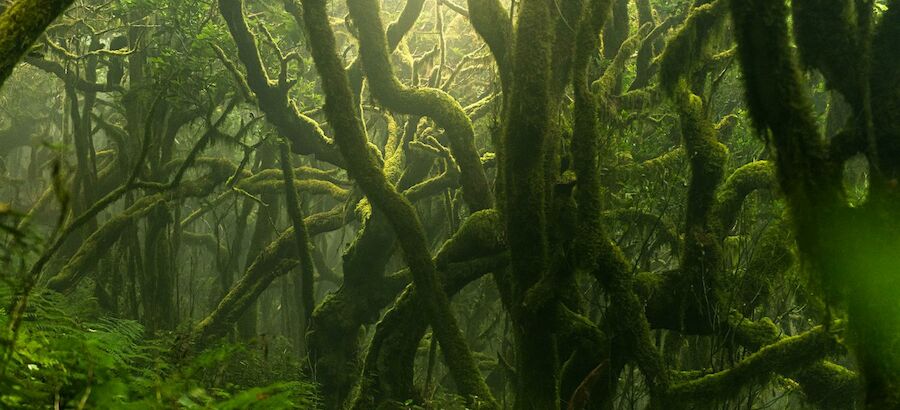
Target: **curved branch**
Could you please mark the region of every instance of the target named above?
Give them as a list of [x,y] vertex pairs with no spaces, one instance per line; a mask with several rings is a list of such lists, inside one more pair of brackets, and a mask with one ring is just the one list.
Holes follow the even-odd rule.
[[389,108],[395,111],[418,116],[425,116],[433,119],[438,126],[445,129],[452,153],[461,170],[460,180],[464,196],[472,211],[476,211],[493,207],[493,197],[475,145],[475,135],[471,122],[458,102],[446,92],[432,88],[408,88],[397,79],[390,64],[387,39],[384,33],[377,2],[348,1],[350,12],[359,31],[360,55],[373,95]]
[[512,37],[512,28],[509,23],[509,14],[499,0],[466,0],[469,12],[469,19],[476,32],[480,35],[490,49],[499,68],[502,83],[505,90],[509,86],[508,71],[509,49]]
[[667,399],[682,403],[701,401],[708,404],[709,400],[728,398],[738,394],[742,388],[753,383],[760,383],[777,373],[787,373],[795,369],[807,366],[820,360],[827,355],[836,351],[839,345],[824,327],[820,326],[797,336],[787,337],[765,347],[728,369],[685,382],[673,385],[667,393]]
[[759,189],[775,189],[777,185],[774,166],[770,161],[756,161],[742,166],[733,172],[719,188],[716,197],[712,212],[717,220],[721,230],[719,234],[720,238],[724,237],[734,224],[746,196]]

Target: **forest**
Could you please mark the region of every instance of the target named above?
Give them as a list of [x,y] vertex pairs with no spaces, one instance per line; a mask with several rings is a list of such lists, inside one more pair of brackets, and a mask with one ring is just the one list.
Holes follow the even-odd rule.
[[0,409],[510,409],[519,410],[648,409],[900,409],[900,0],[0,0]]

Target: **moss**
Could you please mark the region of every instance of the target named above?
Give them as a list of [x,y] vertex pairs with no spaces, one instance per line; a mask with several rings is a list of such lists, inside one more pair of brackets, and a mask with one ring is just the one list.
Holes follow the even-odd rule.
[[[275,278],[288,272],[300,263],[297,252],[296,236],[292,227],[286,230],[259,253],[240,279],[228,292],[219,303],[216,309],[208,315],[193,328],[201,346],[226,334],[229,326],[234,324],[246,311]],[[335,210],[307,216],[304,221],[310,236],[339,229],[343,226],[342,210],[338,206]]]
[[403,191],[404,196],[413,203],[427,198],[446,193],[447,189],[453,189],[459,187],[458,176],[458,172],[453,171],[452,165],[445,172],[414,185]]
[[[389,54],[394,52],[398,46],[402,44],[403,37],[411,30],[421,13],[425,2],[424,0],[414,0],[406,2],[403,9],[397,19],[387,27],[386,37]],[[362,64],[362,59],[358,56],[350,65],[347,71],[352,90],[358,99],[361,91],[363,75]],[[407,48],[405,54],[414,70],[416,65]],[[422,58],[433,58],[437,48],[436,48]]]
[[509,21],[508,12],[499,0],[467,0],[470,22],[476,31],[488,45],[500,69],[501,82],[504,89],[509,85],[508,75],[509,71],[508,62],[509,58],[508,54],[511,47],[512,27],[505,22]]
[[[328,182],[317,180],[305,180],[297,179],[293,181],[296,190],[314,195],[326,195],[338,200],[344,200],[349,197],[350,191],[344,188],[340,187]],[[284,181],[276,178],[281,178],[283,173],[279,172],[263,176],[259,178],[246,179],[235,185],[235,188],[242,190],[255,195],[270,192],[274,192],[282,190],[284,186]]]
[[[650,329],[640,301],[634,292],[627,263],[618,248],[609,240],[602,226],[598,155],[599,151],[599,140],[597,120],[597,97],[590,93],[586,77],[590,54],[596,47],[596,37],[610,6],[610,2],[595,1],[588,4],[589,10],[579,26],[574,64],[575,116],[572,150],[577,180],[578,226],[575,242],[577,260],[583,261],[585,266],[595,266],[594,273],[606,290],[611,302],[609,314],[616,334],[622,337],[623,351],[629,359],[634,360],[644,375],[653,397],[657,397],[668,383],[661,358],[650,337]],[[624,67],[624,59],[634,43],[624,44],[617,58],[619,64],[608,69],[607,74],[597,84],[603,94],[610,93],[618,81],[616,71]],[[627,22],[627,2],[616,2],[625,5],[625,18]]]
[[811,403],[823,409],[830,409],[837,410],[842,409],[855,408],[860,385],[860,381],[858,375],[844,367],[828,361],[823,360],[796,371],[788,372],[789,376],[798,382],[807,400]]
[[157,194],[137,202],[125,211],[107,221],[96,231],[91,234],[68,261],[60,271],[49,280],[47,286],[55,291],[68,293],[74,290],[76,285],[94,268],[100,259],[100,255],[106,252],[117,241],[124,230],[132,226],[139,219],[145,216],[158,207],[165,204],[163,195]]
[[680,117],[682,137],[685,151],[689,161],[691,174],[688,189],[685,222],[684,252],[681,256],[681,268],[691,286],[684,296],[686,303],[680,307],[686,309],[685,316],[703,318],[707,321],[713,320],[710,314],[718,309],[721,295],[720,272],[722,268],[722,255],[720,238],[717,233],[722,230],[713,212],[716,190],[721,183],[724,176],[724,167],[728,154],[727,148],[717,140],[714,124],[708,119],[702,100],[689,89],[684,78],[678,80],[678,85],[672,95]]
[[[785,367],[781,372],[783,376],[792,378],[797,381],[810,402],[827,409],[834,409],[853,408],[860,387],[857,374],[841,366],[825,360],[820,360],[806,366]],[[733,311],[728,318],[726,329],[726,335],[731,341],[752,351],[756,351],[765,346],[778,342],[786,337],[779,328],[768,318],[752,321]]]
[[495,253],[506,249],[505,233],[502,228],[502,219],[499,213],[493,210],[485,210],[470,215],[448,241],[444,243],[435,256],[436,264],[440,267],[452,261],[467,259],[472,255],[480,253]]
[[797,215],[803,214],[802,219],[813,217],[811,212],[814,206],[824,210],[841,201],[840,170],[828,162],[826,146],[819,133],[812,114],[812,107],[801,80],[802,76],[791,53],[786,19],[787,9],[783,3],[770,0],[748,2],[732,2],[731,6],[738,46],[750,115],[759,132],[772,131],[772,144],[777,150],[777,170],[782,187]]
[[[93,270],[100,259],[100,255],[107,251],[119,238],[125,230],[152,212],[159,209],[169,201],[193,197],[200,197],[208,195],[214,188],[225,179],[221,175],[218,179],[211,175],[205,178],[183,182],[170,191],[148,195],[137,201],[124,211],[111,218],[88,237],[75,253],[66,263],[61,270],[48,281],[48,287],[59,292],[71,292],[80,281]],[[122,187],[104,198],[78,218],[66,231],[70,231],[84,222],[90,215],[94,215],[106,206],[121,197],[128,189]],[[36,263],[33,269],[33,274],[39,274],[43,263]],[[54,250],[59,246],[54,244]]]
[[609,59],[613,59],[619,51],[621,46],[630,36],[630,30],[629,1],[625,0],[612,0],[612,17],[602,33],[603,37],[602,51],[605,58]]
[[552,298],[542,306],[523,306],[524,299],[533,286],[549,282],[542,279],[549,274],[549,247],[547,235],[548,222],[546,212],[550,203],[551,193],[546,191],[547,176],[555,176],[555,170],[548,172],[545,166],[548,153],[554,151],[549,147],[553,91],[551,86],[554,49],[554,17],[557,10],[552,8],[550,3],[539,0],[521,1],[515,35],[517,45],[510,55],[510,86],[500,154],[504,201],[501,208],[504,213],[512,263],[511,274],[507,283],[502,276],[497,278],[498,285],[509,288],[500,292],[509,295],[506,307],[514,323],[516,351],[516,402],[513,408],[558,408],[559,402],[556,338],[546,329],[554,327]]
[[[427,321],[419,304],[415,286],[409,286],[396,300],[376,327],[374,336],[367,350],[364,368],[355,397],[351,401],[353,409],[370,409],[394,401],[401,402],[422,401],[413,384],[413,364],[418,347],[427,330]],[[440,270],[444,290],[451,297],[468,284],[490,272],[504,267],[508,262],[508,257],[502,254],[475,259],[477,254],[458,255],[464,262],[446,263]],[[476,247],[486,254],[483,250],[491,247]]]

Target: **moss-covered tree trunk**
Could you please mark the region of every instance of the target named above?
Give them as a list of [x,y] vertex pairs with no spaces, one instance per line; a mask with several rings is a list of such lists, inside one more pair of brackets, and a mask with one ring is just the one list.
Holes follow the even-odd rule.
[[14,3],[0,14],[0,87],[11,74],[16,64],[22,59],[32,45],[52,22],[72,4],[73,0],[21,0]]
[[[420,299],[441,346],[447,363],[460,391],[470,404],[477,407],[496,408],[492,395],[480,375],[471,352],[466,344],[451,310],[447,297],[440,285],[421,224],[411,204],[396,191],[372,156],[362,122],[358,116],[354,99],[343,64],[336,52],[335,40],[324,0],[304,0],[303,5],[303,16],[310,39],[313,57],[321,79],[326,97],[325,113],[335,130],[335,139],[347,164],[348,171],[361,187],[374,206],[384,212],[394,229],[417,288],[424,295]],[[377,9],[375,4],[362,1],[349,1],[348,5],[354,14],[354,7]]]

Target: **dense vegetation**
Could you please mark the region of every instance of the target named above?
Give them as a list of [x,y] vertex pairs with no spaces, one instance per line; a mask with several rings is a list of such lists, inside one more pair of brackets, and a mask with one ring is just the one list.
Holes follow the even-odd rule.
[[900,408],[900,0],[349,0],[0,0],[0,408],[627,409]]

